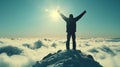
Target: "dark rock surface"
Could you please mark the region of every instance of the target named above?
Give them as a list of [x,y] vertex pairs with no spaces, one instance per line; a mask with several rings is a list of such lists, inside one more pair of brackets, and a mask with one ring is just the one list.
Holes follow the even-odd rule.
[[102,67],[99,63],[95,61],[93,57],[90,55],[86,55],[81,52],[82,51],[76,50],[64,50],[66,51],[59,50],[58,52],[53,54],[51,53],[44,57],[41,61],[37,61],[34,66],[33,64],[33,67]]

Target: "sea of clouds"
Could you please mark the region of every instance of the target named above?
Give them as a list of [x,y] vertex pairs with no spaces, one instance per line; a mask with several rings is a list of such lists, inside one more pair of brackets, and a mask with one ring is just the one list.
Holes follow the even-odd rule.
[[[65,47],[66,39],[47,38],[16,38],[0,38],[0,67],[33,67],[31,66],[35,64],[35,62],[40,60],[45,56],[50,53],[53,53],[58,51],[59,50],[65,50]],[[83,53],[87,54],[91,54],[97,62],[98,61],[102,66],[107,67],[120,67],[120,62],[119,64],[120,56],[120,38],[78,38],[77,41],[77,49],[82,51]],[[72,48],[72,41],[70,47]]]

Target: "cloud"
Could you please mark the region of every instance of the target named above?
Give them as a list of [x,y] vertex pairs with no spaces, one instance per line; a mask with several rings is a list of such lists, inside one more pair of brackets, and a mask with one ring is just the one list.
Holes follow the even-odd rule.
[[11,40],[15,40],[15,38],[11,38]]
[[3,53],[5,53],[9,56],[16,55],[20,55],[18,54],[22,53],[22,50],[17,47],[10,46],[6,46],[4,47],[0,47],[0,54]]
[[117,54],[108,47],[104,45],[103,46],[99,48],[101,50],[111,55],[111,56],[115,56]]
[[48,46],[44,44],[43,43],[41,40],[37,40],[39,41],[36,41],[32,44],[25,43],[21,45],[23,46],[31,49],[38,49],[42,47],[42,46],[47,48]]
[[44,46],[42,42],[42,41],[39,40],[34,43],[34,48],[32,49],[37,49],[42,47],[43,46]]
[[67,42],[65,41],[58,41],[59,43],[64,44]]
[[43,39],[46,41],[52,41],[50,39],[46,38]]
[[98,53],[99,51],[95,48],[91,48],[93,49],[89,49],[88,51],[94,53]]
[[56,43],[52,43],[51,47],[52,47],[56,48],[57,44]]
[[120,47],[119,49],[115,49],[116,52],[120,52]]
[[105,40],[108,42],[120,42],[120,38],[111,38],[113,39]]
[[0,57],[0,67],[9,67],[9,64],[8,63],[4,61],[4,59]]
[[11,56],[11,57],[6,55],[6,53],[4,53],[0,55],[0,67],[31,67],[34,63],[34,61],[25,56],[17,55]]
[[86,43],[87,44],[83,44],[86,46],[90,46],[90,44]]
[[1,41],[0,42],[2,44],[5,42]]
[[24,44],[23,45],[23,46],[28,48],[32,49],[31,45],[26,43]]

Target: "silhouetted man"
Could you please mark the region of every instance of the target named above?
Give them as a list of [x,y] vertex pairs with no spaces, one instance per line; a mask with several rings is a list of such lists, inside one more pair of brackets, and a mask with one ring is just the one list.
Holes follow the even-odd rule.
[[68,50],[70,49],[69,46],[70,48],[69,43],[70,45],[70,39],[72,35],[73,46],[73,50],[76,50],[76,34],[75,36],[76,28],[76,23],[86,12],[86,10],[84,11],[78,16],[74,18],[72,13],[71,15],[70,13],[69,18],[68,18],[65,16],[59,11],[58,12],[62,18],[66,21],[66,25],[67,31],[66,29],[67,35],[66,49]]

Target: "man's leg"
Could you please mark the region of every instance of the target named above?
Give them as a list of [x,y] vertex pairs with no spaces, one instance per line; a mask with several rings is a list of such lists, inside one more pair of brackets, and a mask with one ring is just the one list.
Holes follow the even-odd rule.
[[66,49],[69,50],[70,48],[69,43],[70,45],[70,38],[71,36],[68,32],[67,35],[67,40],[66,45]]
[[75,33],[72,33],[72,37],[73,45],[73,50],[76,50],[76,37]]

